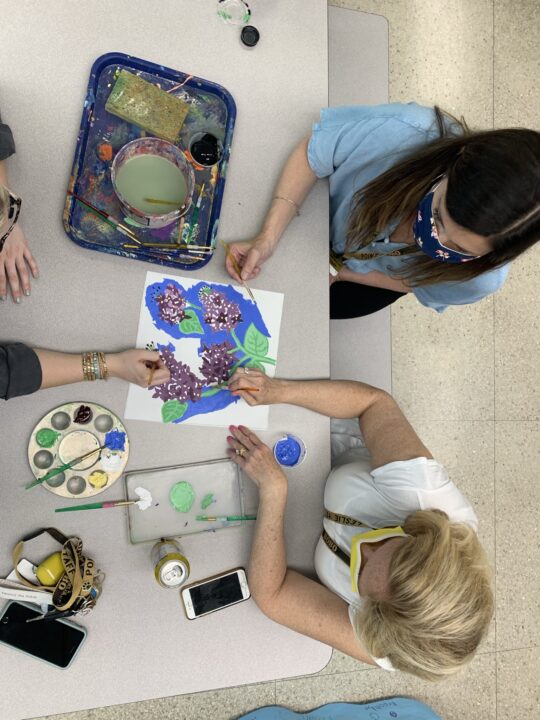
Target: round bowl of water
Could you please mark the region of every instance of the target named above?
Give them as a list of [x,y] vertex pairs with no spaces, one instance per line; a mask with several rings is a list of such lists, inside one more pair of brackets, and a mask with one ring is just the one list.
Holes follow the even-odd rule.
[[158,228],[172,224],[185,214],[190,206],[195,182],[193,168],[179,148],[164,140],[152,137],[147,137],[134,140],[123,146],[114,158],[111,169],[111,176],[113,187],[125,213],[132,220],[143,227]]

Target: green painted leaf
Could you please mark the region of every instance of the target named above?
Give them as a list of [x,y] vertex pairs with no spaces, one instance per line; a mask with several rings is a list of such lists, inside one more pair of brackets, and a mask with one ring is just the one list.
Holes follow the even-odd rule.
[[265,372],[264,366],[258,361],[252,358],[246,363],[245,363],[244,367],[254,368],[263,372]]
[[185,334],[205,334],[197,315],[194,311],[191,312],[187,311],[186,314],[186,318],[179,323],[179,329]]
[[164,423],[169,423],[181,418],[185,413],[188,407],[187,403],[182,403],[178,400],[169,400],[163,404],[161,409],[162,419]]
[[257,329],[253,323],[251,323],[246,332],[243,343],[246,353],[252,356],[258,356],[263,357],[267,354],[269,346],[269,339]]

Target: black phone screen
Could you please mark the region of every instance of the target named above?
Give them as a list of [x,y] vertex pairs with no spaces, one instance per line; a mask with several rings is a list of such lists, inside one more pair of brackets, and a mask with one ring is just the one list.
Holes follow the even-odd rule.
[[85,636],[83,631],[58,620],[38,621],[27,623],[26,620],[42,614],[39,610],[35,610],[13,601],[6,610],[0,619],[0,641],[34,656],[63,668],[67,667]]
[[199,615],[225,607],[230,604],[237,602],[243,599],[242,591],[239,580],[238,574],[235,572],[200,585],[190,588],[190,593],[195,615]]

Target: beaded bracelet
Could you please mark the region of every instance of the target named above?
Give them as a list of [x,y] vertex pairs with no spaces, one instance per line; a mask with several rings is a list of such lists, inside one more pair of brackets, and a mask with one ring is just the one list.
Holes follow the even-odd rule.
[[82,355],[82,363],[83,379],[86,381],[94,381],[98,379],[108,380],[108,370],[104,353],[102,352],[84,352]]

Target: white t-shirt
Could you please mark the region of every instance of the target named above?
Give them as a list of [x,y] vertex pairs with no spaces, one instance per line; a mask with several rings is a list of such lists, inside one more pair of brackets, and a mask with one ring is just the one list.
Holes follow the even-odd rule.
[[[451,521],[467,523],[477,531],[478,521],[471,505],[449,478],[443,466],[435,460],[421,457],[406,461],[396,461],[372,470],[369,453],[360,435],[358,421],[332,420],[332,470],[325,485],[324,506],[328,510],[350,516],[365,524],[365,530],[402,525],[409,514],[422,509],[439,509],[447,513]],[[362,607],[362,598],[351,590],[349,567],[334,553],[329,549],[321,538],[315,550],[315,568],[320,581],[348,603],[351,622],[356,611]],[[352,537],[362,532],[364,528],[342,525],[324,517],[323,523],[326,533],[349,555]],[[392,669],[387,658],[374,658],[377,663],[386,669]]]

